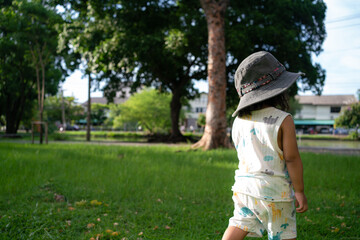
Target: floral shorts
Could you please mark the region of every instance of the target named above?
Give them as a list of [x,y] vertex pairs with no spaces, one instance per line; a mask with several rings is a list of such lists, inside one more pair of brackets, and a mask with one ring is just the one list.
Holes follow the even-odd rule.
[[229,219],[229,226],[233,226],[249,232],[248,237],[262,237],[265,230],[267,231],[269,240],[291,239],[296,238],[296,214],[295,207],[293,202],[273,202],[261,200],[244,194],[234,192],[233,198],[234,202],[234,216]]

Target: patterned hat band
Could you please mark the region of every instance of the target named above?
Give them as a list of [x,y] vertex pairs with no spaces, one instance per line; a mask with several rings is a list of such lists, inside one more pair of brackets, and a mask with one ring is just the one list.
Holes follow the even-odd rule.
[[265,85],[275,80],[286,70],[284,66],[281,64],[271,72],[261,77],[253,82],[242,85],[238,91],[240,96],[244,96],[245,94],[257,89],[264,85]]

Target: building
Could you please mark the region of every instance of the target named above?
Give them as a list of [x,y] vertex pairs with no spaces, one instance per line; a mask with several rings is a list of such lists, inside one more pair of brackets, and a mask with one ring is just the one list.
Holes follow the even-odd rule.
[[208,94],[204,92],[202,92],[199,97],[189,101],[189,105],[188,109],[185,109],[185,122],[184,126],[186,130],[195,130],[199,129],[199,127],[197,123],[197,119],[198,119],[200,114],[204,114],[205,116],[206,111],[208,98]]
[[[319,132],[328,133],[334,126],[335,120],[340,114],[343,108],[357,102],[355,95],[342,95],[302,96],[298,95],[295,97],[301,106],[301,109],[295,114],[294,119],[296,127],[299,131],[312,133]],[[206,114],[207,101],[208,99],[207,93],[202,92],[199,97],[189,102],[190,107],[185,114],[186,119],[185,122],[185,126],[186,130],[196,130],[200,127],[196,124],[200,114]]]
[[[122,92],[117,92],[116,95],[113,100],[113,103],[118,104],[120,104],[126,101],[127,101],[131,94],[130,93],[130,88],[126,88],[126,89],[123,95]],[[97,103],[101,104],[105,104],[105,105],[109,103],[106,97],[91,97],[91,104]],[[88,101],[86,101],[81,104],[81,106],[82,106],[86,109],[87,109],[87,105]]]
[[300,96],[298,95],[295,97],[301,106],[301,108],[294,116],[296,128],[305,132],[325,132],[323,133],[329,132],[330,129],[334,127],[334,123],[336,118],[340,115],[342,108],[343,108],[357,102],[356,96],[352,95],[333,95],[311,96]]

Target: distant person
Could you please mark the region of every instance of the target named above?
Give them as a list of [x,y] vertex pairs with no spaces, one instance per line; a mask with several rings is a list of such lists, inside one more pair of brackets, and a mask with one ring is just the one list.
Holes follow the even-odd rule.
[[270,53],[262,51],[248,56],[240,65],[235,74],[235,86],[240,98],[240,103],[232,116],[237,118],[233,122],[232,138],[237,151],[239,162],[238,168],[235,172],[235,182],[232,187],[234,206],[234,215],[230,218],[228,227],[223,236],[222,240],[243,240],[246,236],[253,237],[262,237],[267,230],[268,240],[283,239],[296,239],[297,235],[296,228],[296,212],[302,213],[309,209],[304,191],[303,174],[303,167],[297,145],[294,121],[289,113],[285,112],[288,108],[288,99],[286,91],[296,80],[301,74],[286,71],[284,66]]

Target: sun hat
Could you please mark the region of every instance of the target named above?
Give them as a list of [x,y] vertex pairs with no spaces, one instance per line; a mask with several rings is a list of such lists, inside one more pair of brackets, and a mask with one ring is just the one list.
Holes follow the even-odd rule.
[[270,53],[265,51],[261,51],[252,54],[243,60],[237,69],[235,75],[235,87],[240,98],[240,101],[236,110],[231,117],[235,117],[241,109],[273,97],[280,94],[289,88],[296,80],[300,76],[304,73],[295,73],[286,71],[285,67]]

